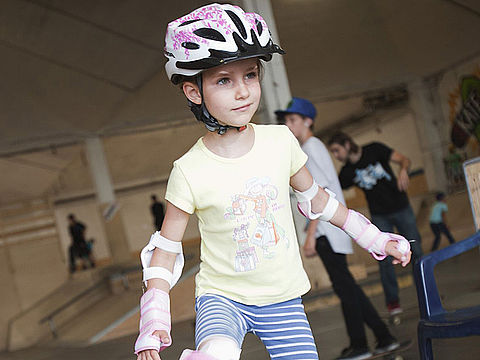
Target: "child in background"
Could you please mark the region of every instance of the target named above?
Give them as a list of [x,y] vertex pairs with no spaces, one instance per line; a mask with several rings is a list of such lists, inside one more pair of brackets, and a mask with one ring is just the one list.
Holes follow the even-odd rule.
[[190,150],[174,163],[166,191],[166,212],[161,231],[154,233],[141,255],[147,289],[141,299],[140,333],[135,345],[138,360],[159,360],[159,352],[172,344],[169,290],[179,279],[183,266],[182,240],[190,215],[196,213],[201,239],[201,264],[196,279],[196,351],[185,350],[180,359],[239,360],[245,333],[252,332],[260,338],[272,358],[285,359],[318,359],[315,343],[300,297],[310,289],[308,278],[303,268],[295,232],[289,197],[289,187],[292,186],[298,199],[299,210],[307,217],[329,222],[345,231],[377,259],[392,255],[395,263],[408,264],[411,255],[409,242],[402,237],[382,232],[360,214],[343,206],[333,196],[315,183],[305,166],[307,158],[289,129],[282,125],[255,125],[250,122],[259,105],[261,94],[260,80],[263,61],[269,61],[274,53],[283,54],[283,50],[273,43],[266,23],[258,14],[245,12],[239,7],[226,4],[211,4],[198,9],[170,23],[167,28],[165,50],[167,75],[173,83],[180,86],[196,118],[204,123],[208,131]]
[[435,251],[439,246],[442,233],[446,235],[451,245],[455,242],[455,241],[448,228],[446,219],[446,215],[448,211],[448,207],[445,201],[445,195],[442,191],[436,194],[436,202],[433,207],[431,211],[430,220],[430,226],[435,237],[431,251]]

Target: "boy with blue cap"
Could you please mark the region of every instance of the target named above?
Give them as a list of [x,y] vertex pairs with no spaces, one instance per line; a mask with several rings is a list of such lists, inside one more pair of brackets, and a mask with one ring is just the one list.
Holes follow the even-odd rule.
[[[350,237],[343,231],[329,223],[317,220],[312,220],[308,223],[306,239],[303,249],[304,255],[308,257],[319,256],[325,266],[335,292],[340,299],[345,322],[351,345],[344,349],[338,359],[364,359],[372,355],[368,347],[364,324],[365,323],[372,329],[377,339],[378,344],[374,352],[375,354],[395,349],[399,344],[392,335],[361,288],[355,281],[348,268],[346,254],[353,253]],[[332,161],[327,149],[323,143],[313,135],[314,120],[317,113],[314,105],[307,99],[294,97],[289,103],[285,110],[279,110],[275,112],[280,121],[285,123],[299,141],[302,149],[308,156],[306,166],[317,183],[335,194],[338,201],[345,204],[341,187]]]

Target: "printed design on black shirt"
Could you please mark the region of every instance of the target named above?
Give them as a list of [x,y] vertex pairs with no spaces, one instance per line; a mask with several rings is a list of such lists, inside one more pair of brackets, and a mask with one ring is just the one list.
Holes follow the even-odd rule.
[[389,181],[392,179],[391,175],[383,168],[379,161],[374,164],[369,164],[366,168],[360,169],[355,169],[355,175],[354,179],[353,179],[357,186],[361,188],[366,190],[370,190],[377,184],[378,180],[384,178]]
[[257,255],[257,249],[261,251],[264,259],[269,259],[274,258],[276,246],[280,241],[284,241],[287,247],[289,246],[289,241],[284,230],[275,220],[274,213],[284,207],[284,204],[279,204],[276,200],[278,196],[278,189],[270,183],[270,179],[267,177],[263,178],[253,178],[248,181],[245,187],[245,192],[241,194],[236,194],[232,197],[231,206],[227,208],[224,215],[225,219],[235,221],[236,225],[233,231],[232,237],[237,246],[234,267],[236,272],[242,272],[254,270],[259,262],[259,258]]

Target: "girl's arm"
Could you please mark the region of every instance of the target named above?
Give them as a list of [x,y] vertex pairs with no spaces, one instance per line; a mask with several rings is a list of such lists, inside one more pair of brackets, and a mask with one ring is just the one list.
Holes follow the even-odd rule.
[[[303,192],[309,190],[314,182],[312,177],[308,170],[304,166],[295,174],[290,179],[290,185],[299,192]],[[397,241],[393,239],[385,243],[385,253],[394,257],[393,263],[397,264],[400,263],[404,266],[406,266],[410,260],[411,253],[409,251],[406,256],[397,249]],[[330,196],[323,188],[319,187],[318,191],[315,196],[311,200],[311,212],[315,214],[319,214],[323,212],[326,206]],[[339,203],[337,208],[329,222],[338,227],[344,229],[344,226],[349,215],[349,211],[343,204]]]
[[[167,201],[166,213],[162,225],[160,234],[169,240],[181,242],[189,219],[189,214],[185,212],[168,202]],[[155,248],[150,265],[152,267],[162,267],[166,268],[170,271],[173,271],[173,268],[176,257],[175,253],[168,252],[158,248]],[[170,284],[166,281],[162,279],[152,279],[148,281],[147,290],[148,290],[154,287],[167,292],[168,293],[170,289]]]
[[[167,201],[166,212],[160,232],[162,236],[170,240],[180,242],[183,238],[184,234],[189,218],[189,214],[181,210]],[[167,269],[171,272],[173,272],[174,265],[177,254],[157,248],[155,248],[150,263],[150,267],[162,267]],[[170,284],[165,280],[157,278],[148,280],[147,285],[147,291],[153,289],[157,289],[168,294],[170,289]],[[137,360],[160,360],[159,351],[152,349],[149,349],[138,352]],[[158,330],[152,333],[159,338],[162,344],[171,344],[171,340],[168,332],[164,330]]]

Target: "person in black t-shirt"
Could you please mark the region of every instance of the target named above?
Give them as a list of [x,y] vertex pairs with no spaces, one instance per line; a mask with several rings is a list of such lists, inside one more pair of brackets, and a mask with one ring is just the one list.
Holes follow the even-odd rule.
[[153,217],[155,229],[158,231],[160,231],[163,222],[164,216],[164,207],[162,203],[158,201],[156,195],[151,195],[152,204],[151,207],[151,212]]
[[76,268],[75,260],[77,257],[81,259],[83,263],[83,269],[87,269],[87,261],[89,262],[91,267],[95,267],[94,261],[85,239],[86,226],[82,223],[77,220],[73,214],[68,214],[69,226],[69,231],[72,239],[72,243],[69,248],[69,257],[70,263],[69,265],[71,273],[75,272]]
[[[354,185],[362,189],[366,197],[372,221],[382,232],[393,232],[394,228],[402,235],[409,240],[416,240],[411,244],[412,254],[416,260],[422,255],[420,242],[421,238],[417,228],[415,216],[409,202],[406,192],[409,182],[408,169],[410,165],[410,160],[399,152],[381,143],[376,142],[360,147],[346,134],[339,132],[331,137],[328,143],[329,149],[334,157],[344,164],[339,175],[340,184],[344,190]],[[379,262],[381,278],[388,310],[391,315],[402,312],[399,301],[398,284],[390,256]],[[390,161],[399,164],[401,168],[397,179],[390,166]]]

